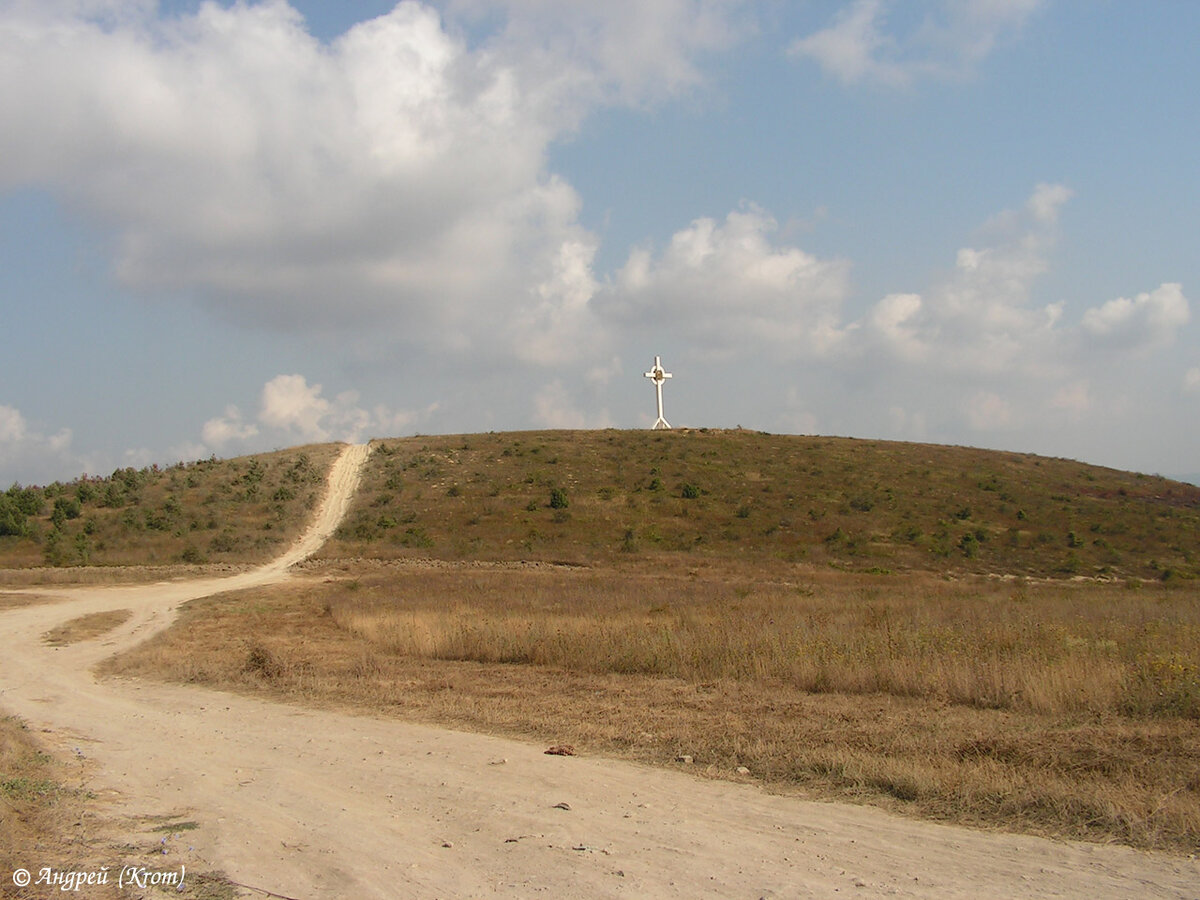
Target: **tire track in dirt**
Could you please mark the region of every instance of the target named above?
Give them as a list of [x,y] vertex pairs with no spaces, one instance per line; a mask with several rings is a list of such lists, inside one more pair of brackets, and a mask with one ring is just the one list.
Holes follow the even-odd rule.
[[[1,611],[0,706],[21,716],[63,752],[89,761],[93,783],[111,792],[113,814],[131,818],[160,816],[197,821],[200,827],[167,845],[161,868],[222,869],[235,881],[295,898],[428,897],[829,897],[840,891],[859,897],[965,897],[1195,898],[1200,872],[1196,859],[994,833],[906,820],[872,809],[769,795],[753,786],[711,781],[623,762],[547,755],[529,744],[375,718],[291,707],[189,686],[94,678],[92,665],[168,626],[182,601],[277,580],[329,538],[352,498],[367,448],[349,447],[331,470],[328,496],[306,534],[284,556],[264,567],[230,577],[136,586],[41,590],[59,602]],[[128,608],[135,614],[122,628],[101,638],[54,650],[40,641],[47,629],[84,613]]]

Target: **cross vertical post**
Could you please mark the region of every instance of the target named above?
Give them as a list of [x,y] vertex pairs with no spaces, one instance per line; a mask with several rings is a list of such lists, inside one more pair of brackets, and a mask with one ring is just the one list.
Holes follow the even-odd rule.
[[651,371],[644,373],[644,376],[651,379],[655,385],[657,398],[657,419],[651,430],[668,429],[672,428],[664,417],[662,387],[665,380],[672,377],[671,373],[666,373],[661,364],[660,357],[656,355],[654,366]]

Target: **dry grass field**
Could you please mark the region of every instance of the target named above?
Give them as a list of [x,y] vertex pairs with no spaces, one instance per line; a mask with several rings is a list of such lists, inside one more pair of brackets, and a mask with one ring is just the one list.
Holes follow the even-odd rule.
[[924,575],[882,577],[807,570],[791,581],[758,580],[714,567],[661,573],[515,566],[465,567],[426,565],[329,566],[301,585],[227,595],[191,604],[177,627],[108,667],[111,672],[184,681],[517,736],[671,766],[687,755],[697,770],[721,777],[758,779],[774,787],[884,805],[925,817],[1189,852],[1200,850],[1200,597],[1191,585],[1140,587],[942,578]]

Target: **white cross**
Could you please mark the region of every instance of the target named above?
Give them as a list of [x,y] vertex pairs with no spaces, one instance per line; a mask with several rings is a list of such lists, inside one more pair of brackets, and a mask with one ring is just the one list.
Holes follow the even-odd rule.
[[665,429],[672,428],[664,418],[663,409],[662,387],[665,380],[672,377],[671,373],[665,372],[661,364],[660,357],[656,355],[654,366],[651,371],[644,373],[645,377],[652,379],[656,387],[658,417],[652,430]]

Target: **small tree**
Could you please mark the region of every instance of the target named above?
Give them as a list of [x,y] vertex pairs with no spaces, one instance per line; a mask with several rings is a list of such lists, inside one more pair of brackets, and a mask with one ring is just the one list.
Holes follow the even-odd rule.
[[555,488],[551,490],[550,499],[550,507],[557,510],[566,508],[570,505],[566,492],[561,488]]

